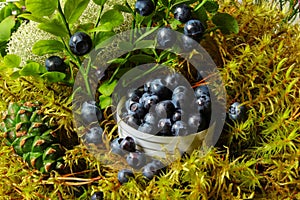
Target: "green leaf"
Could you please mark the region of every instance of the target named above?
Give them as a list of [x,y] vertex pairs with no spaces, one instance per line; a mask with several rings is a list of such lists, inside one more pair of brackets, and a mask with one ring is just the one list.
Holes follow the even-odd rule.
[[32,52],[37,55],[40,56],[47,54],[50,54],[60,52],[64,50],[64,45],[60,41],[54,40],[40,40],[34,44],[32,48]]
[[67,75],[61,72],[47,72],[43,74],[42,73],[41,77],[46,79],[47,81],[52,82],[59,82],[63,81],[66,76]]
[[99,86],[98,90],[102,95],[109,96],[113,93],[114,89],[117,84],[117,80],[113,80],[112,82],[106,81],[100,85],[100,88]]
[[237,22],[235,18],[230,15],[226,13],[216,13],[212,18],[213,23],[220,29],[223,34],[228,34],[233,33],[237,34],[239,31],[239,27]]
[[102,109],[104,109],[112,104],[112,98],[108,96],[101,95],[100,97],[99,95],[100,107]]
[[53,19],[53,20],[43,23],[39,24],[38,27],[39,28],[42,30],[43,30],[56,36],[63,37],[68,36],[68,32],[65,26],[62,22],[61,20],[57,19]]
[[169,1],[167,0],[161,0],[161,2],[164,6],[169,7]]
[[15,25],[15,18],[14,16],[10,16],[6,18],[2,21],[1,20],[0,27],[0,42],[4,41],[8,41],[10,38],[11,34],[11,30]]
[[21,62],[21,58],[19,56],[12,54],[8,54],[4,57],[4,61],[5,67],[12,68],[17,68],[19,67]]
[[39,23],[43,23],[48,21],[48,20],[42,17],[36,16],[31,14],[25,13],[18,15],[19,18],[23,18]]
[[118,4],[116,4],[112,7],[115,9],[121,12],[129,13],[133,13],[133,10],[130,8],[126,6]]
[[95,38],[94,41],[95,45],[95,49],[103,48],[105,46],[111,43],[111,41],[112,37],[116,34],[113,32],[100,32],[98,33],[97,33]]
[[101,24],[97,27],[90,30],[87,32],[110,32],[112,31],[114,27],[112,23],[108,22],[107,22],[103,24]]
[[204,7],[200,7],[196,12],[195,10],[195,14],[199,20],[203,23],[206,23],[207,19],[208,21],[208,16]]
[[215,1],[208,1],[204,4],[204,8],[205,8],[207,12],[212,13],[213,13],[217,12],[219,8],[219,4]]
[[94,3],[98,5],[102,6],[108,1],[106,0],[93,0]]
[[54,12],[58,7],[58,0],[52,0],[48,1],[42,0],[26,0],[25,3],[26,9],[32,13],[33,15],[38,16],[49,16],[53,14]]
[[102,23],[100,24],[111,23],[113,27],[116,27],[122,24],[124,20],[124,19],[123,15],[117,10],[116,9],[112,9],[107,11],[102,15],[100,22]]
[[129,57],[129,61],[134,62],[139,64],[146,63],[151,63],[155,62],[155,60],[152,56],[141,54],[136,54],[138,55],[133,55]]
[[64,13],[67,20],[69,24],[72,24],[76,22],[82,14],[86,8],[89,2],[89,0],[67,0],[64,6]]
[[44,69],[46,68],[38,63],[34,62],[31,62],[27,64],[19,71],[19,74],[22,76],[35,76],[41,73],[44,73],[46,69]]

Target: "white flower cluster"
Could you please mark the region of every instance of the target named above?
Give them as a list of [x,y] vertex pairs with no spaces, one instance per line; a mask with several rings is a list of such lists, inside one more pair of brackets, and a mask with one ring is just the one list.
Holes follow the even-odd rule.
[[[21,65],[24,65],[28,60],[32,60],[41,64],[44,64],[45,59],[51,55],[38,56],[32,53],[32,48],[35,43],[40,40],[44,40],[55,39],[56,37],[51,34],[41,30],[38,27],[38,23],[31,21],[25,23],[25,22],[21,24],[17,31],[13,33],[9,42],[8,41],[7,54],[15,54],[21,57]],[[78,20],[78,24],[82,24],[90,22],[94,23],[97,19],[99,12],[100,7],[91,0],[90,1],[86,9]],[[124,23],[115,29],[116,32],[119,32],[128,30],[131,28],[132,16],[129,14],[124,13]],[[108,0],[104,7],[103,13],[108,10],[113,8],[113,4],[123,4],[123,0]],[[129,0],[129,5],[133,6],[135,1],[133,0]]]

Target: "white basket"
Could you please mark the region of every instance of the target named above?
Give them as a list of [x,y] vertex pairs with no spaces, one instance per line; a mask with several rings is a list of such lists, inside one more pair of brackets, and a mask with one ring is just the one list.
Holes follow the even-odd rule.
[[125,103],[124,97],[117,105],[117,116],[118,128],[119,136],[123,138],[127,136],[130,136],[135,139],[138,149],[142,151],[146,154],[150,156],[155,156],[163,158],[175,155],[176,151],[185,152],[191,154],[193,150],[201,148],[206,142],[208,138],[209,134],[214,128],[214,126],[200,132],[192,134],[185,136],[159,136],[153,135],[139,131],[126,123],[120,118],[121,111]]

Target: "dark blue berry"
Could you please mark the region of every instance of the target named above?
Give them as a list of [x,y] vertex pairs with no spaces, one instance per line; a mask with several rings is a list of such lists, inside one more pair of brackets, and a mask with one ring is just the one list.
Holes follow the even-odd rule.
[[175,110],[175,107],[171,100],[166,100],[162,101],[156,104],[155,109],[156,114],[161,118],[171,118]]
[[153,2],[151,1],[153,0],[137,0],[135,4],[135,8],[136,12],[142,16],[147,16],[151,14],[155,9],[155,6]]
[[143,98],[142,102],[143,101],[142,103],[145,109],[149,110],[151,107],[152,106],[158,103],[159,101],[159,97],[156,95],[151,95],[149,96],[148,96],[144,98]]
[[101,192],[96,192],[92,194],[94,195],[92,195],[90,200],[103,200],[104,197],[103,192],[99,191]]
[[135,116],[131,114],[129,114],[125,116],[123,120],[124,120],[125,123],[134,128],[136,128],[141,124],[141,120],[139,119]]
[[162,118],[164,119],[160,119],[158,123],[158,127],[159,131],[158,135],[165,136],[171,136],[172,134],[171,130],[172,124],[171,120],[168,118]]
[[135,169],[139,169],[143,167],[145,165],[146,161],[146,155],[144,153],[137,151],[135,152],[131,152],[127,155],[126,160],[129,166],[130,166]]
[[121,141],[120,145],[121,149],[126,150],[124,151],[132,152],[136,151],[136,144],[133,138],[129,136],[126,137]]
[[210,115],[211,111],[211,99],[209,95],[203,94],[203,95],[197,98],[196,103],[197,107],[199,112],[205,114]]
[[146,114],[144,118],[144,123],[151,124],[152,125],[157,124],[158,119],[157,121],[158,116],[154,113],[152,112],[150,112]]
[[111,149],[111,152],[118,155],[123,156],[127,153],[126,151],[121,148],[120,143],[122,142],[123,138],[117,138],[113,140],[110,145]]
[[183,113],[182,109],[176,109],[171,119],[172,121],[173,122],[180,121],[182,117],[182,111]]
[[144,123],[142,124],[138,127],[138,131],[142,131],[141,132],[150,134],[155,135],[157,131],[157,128],[155,126],[157,125],[147,124],[149,123]]
[[87,101],[83,103],[81,109],[81,115],[80,113],[81,118],[85,123],[89,124],[94,122],[98,122],[102,120],[102,113],[99,107],[97,106],[95,101]]
[[171,99],[172,95],[172,91],[170,89],[163,85],[155,82],[154,81],[151,85],[150,89],[151,93],[156,95],[158,96],[160,100],[166,100]]
[[103,129],[99,126],[95,126],[97,127],[93,127],[86,132],[84,136],[84,141],[87,143],[101,144],[102,143],[102,139]]
[[188,125],[191,132],[195,133],[197,130],[198,132],[206,129],[208,125],[207,121],[209,121],[204,117],[206,116],[200,113],[196,114],[191,114],[188,119]]
[[159,175],[160,172],[162,172],[164,167],[165,167],[161,161],[157,160],[152,160],[152,161],[146,164],[143,168],[142,174],[145,178],[149,180],[153,179],[154,176]]
[[166,27],[162,28],[157,32],[157,39],[156,37],[157,43],[158,43],[160,47],[166,48],[170,48],[171,47],[175,44],[176,40],[176,36],[175,32],[171,29]]
[[200,85],[202,86],[197,86],[199,87],[195,88],[194,93],[196,97],[197,98],[201,97],[203,95],[209,95],[209,90],[207,86],[205,85]]
[[142,88],[138,88],[138,89],[131,90],[128,92],[128,96],[130,100],[137,102],[138,102],[141,97],[143,94],[143,90]]
[[240,103],[238,102],[234,102],[234,103],[230,105],[228,113],[230,119],[234,121],[240,121],[238,122],[245,120],[246,118],[246,107]]
[[190,37],[196,40],[200,38],[204,33],[205,29],[201,21],[193,19],[194,20],[191,20],[187,21],[184,27],[184,33],[185,35]]
[[172,126],[171,130],[172,132],[175,136],[185,136],[189,134],[189,129],[188,131],[187,124],[185,122],[181,121],[176,121]]
[[129,178],[133,178],[135,177],[133,172],[131,170],[127,169],[122,169],[124,170],[120,170],[118,173],[118,181],[122,184],[128,183],[127,182],[131,179]]
[[129,110],[129,112],[128,113],[133,115],[134,116],[138,119],[143,119],[146,113],[146,110],[141,103],[139,103],[135,102],[131,104]]
[[45,64],[47,71],[53,71],[62,72],[64,73],[66,71],[67,67],[63,60],[60,57],[56,56],[52,56],[48,58],[47,58],[45,62]]
[[191,15],[191,8],[185,4],[183,4],[178,6],[177,6],[174,11],[174,18],[178,20],[183,23],[187,22],[190,19]]
[[69,43],[70,49],[72,53],[78,56],[81,56],[86,54],[91,50],[92,46],[92,41],[90,37],[90,36],[83,32],[77,32],[73,35],[72,35],[69,41]]

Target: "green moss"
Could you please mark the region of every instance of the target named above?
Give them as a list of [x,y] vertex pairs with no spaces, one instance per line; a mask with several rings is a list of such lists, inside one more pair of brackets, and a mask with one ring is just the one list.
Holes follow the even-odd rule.
[[[40,199],[46,197],[53,199],[74,199],[76,191],[82,190],[80,199],[86,199],[95,191],[103,191],[106,199],[252,199],[299,199],[299,187],[300,129],[299,125],[300,109],[300,87],[299,83],[300,71],[299,65],[300,29],[298,25],[292,26],[282,22],[283,14],[265,5],[253,5],[252,1],[239,5],[230,1],[220,2],[222,11],[230,13],[238,20],[240,27],[240,33],[225,36],[218,32],[211,34],[211,40],[209,44],[215,44],[210,53],[218,53],[214,57],[223,78],[227,93],[227,105],[234,101],[241,101],[248,109],[248,119],[244,122],[232,126],[223,132],[217,146],[204,155],[197,151],[186,160],[173,162],[164,175],[147,182],[139,175],[127,184],[119,185],[117,178],[117,169],[113,169],[102,164],[81,145],[69,150],[64,158],[70,169],[69,174],[59,174],[55,172],[46,177],[31,169],[27,168],[20,158],[15,156],[9,148],[3,144],[0,147],[0,192],[5,199]],[[16,101],[22,99],[39,101],[43,103],[47,114],[58,121],[61,126],[70,134],[74,134],[71,107],[71,97],[72,88],[56,84],[50,86],[30,79],[23,79],[13,80],[8,77],[1,77],[0,92],[1,96],[0,109],[5,110],[9,101]],[[108,139],[113,136],[110,132]]]

